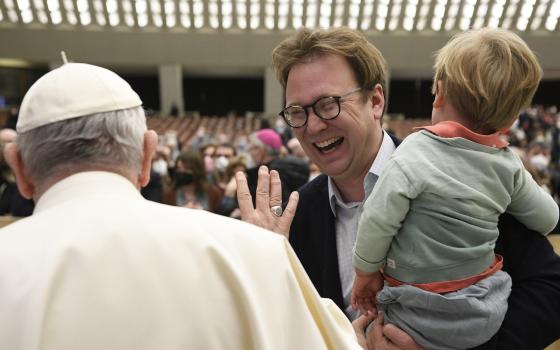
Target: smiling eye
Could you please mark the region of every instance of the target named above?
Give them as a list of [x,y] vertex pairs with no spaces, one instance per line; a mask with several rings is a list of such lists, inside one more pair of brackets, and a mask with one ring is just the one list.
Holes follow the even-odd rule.
[[318,101],[317,100],[316,108],[323,117],[327,118],[332,117],[337,115],[339,107],[338,102],[335,97],[326,97],[322,99]]
[[304,108],[300,106],[289,106],[291,107],[287,107],[284,111],[284,116],[290,126],[299,126],[305,124],[306,119],[307,117],[306,112]]

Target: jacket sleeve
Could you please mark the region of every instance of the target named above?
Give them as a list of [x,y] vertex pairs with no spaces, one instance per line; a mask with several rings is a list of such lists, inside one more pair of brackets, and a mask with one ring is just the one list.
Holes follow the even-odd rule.
[[490,341],[475,349],[543,349],[560,337],[560,257],[554,253],[552,247],[546,238],[534,231],[527,229],[510,215],[501,216],[499,225],[500,235],[496,244],[496,253],[503,255],[504,259],[504,270],[510,274],[513,282],[511,295],[508,300],[508,311],[499,331]]

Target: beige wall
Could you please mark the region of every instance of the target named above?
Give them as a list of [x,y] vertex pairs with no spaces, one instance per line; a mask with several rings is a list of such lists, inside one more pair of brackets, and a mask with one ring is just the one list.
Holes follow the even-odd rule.
[[[75,28],[63,29],[25,29],[17,27],[0,27],[0,58],[19,58],[42,63],[48,63],[59,60],[59,50],[65,50],[71,60],[116,67],[126,67],[131,70],[156,70],[160,64],[182,64],[184,74],[217,75],[264,76],[265,68],[270,62],[270,54],[274,46],[290,33],[271,32],[224,31],[202,32],[161,30],[140,32],[127,29],[101,30]],[[368,37],[382,51],[390,65],[392,78],[430,77],[433,53],[449,39],[449,34],[428,33],[369,33]],[[543,33],[524,37],[539,57],[547,78],[560,78],[560,36],[556,34]]]

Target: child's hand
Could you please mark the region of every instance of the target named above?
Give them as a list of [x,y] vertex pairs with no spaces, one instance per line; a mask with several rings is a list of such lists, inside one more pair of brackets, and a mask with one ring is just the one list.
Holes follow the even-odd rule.
[[359,309],[364,314],[369,310],[373,312],[377,312],[376,305],[376,294],[380,291],[383,286],[383,278],[380,272],[370,273],[365,273],[357,269],[356,270],[356,275],[351,297],[351,304],[354,309]]

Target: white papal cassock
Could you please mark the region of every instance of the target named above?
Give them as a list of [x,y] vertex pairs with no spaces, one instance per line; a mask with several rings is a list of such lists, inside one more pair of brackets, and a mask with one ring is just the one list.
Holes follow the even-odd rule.
[[350,323],[331,301],[320,298],[286,240],[281,236],[249,224],[202,211],[167,206],[144,200],[132,183],[119,175],[103,172],[83,172],[58,182],[39,199],[34,214],[0,230],[0,350],[36,349],[76,350],[81,349],[154,349],[335,349],[358,348]]

